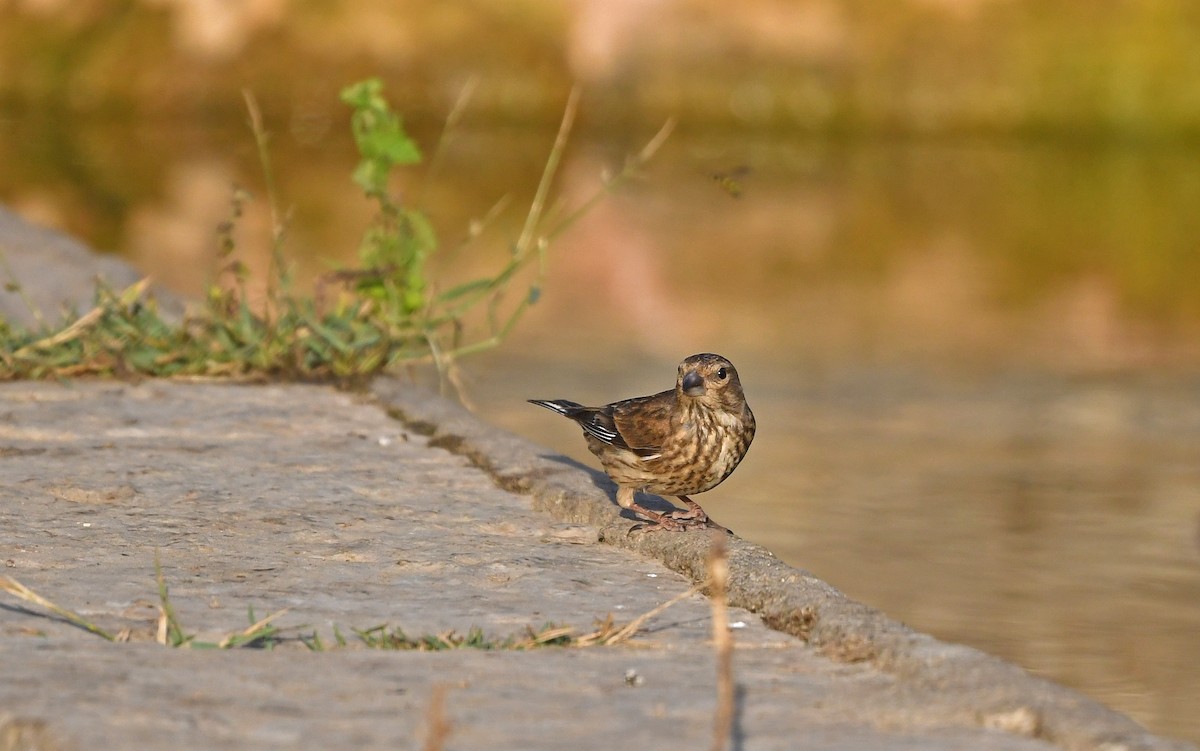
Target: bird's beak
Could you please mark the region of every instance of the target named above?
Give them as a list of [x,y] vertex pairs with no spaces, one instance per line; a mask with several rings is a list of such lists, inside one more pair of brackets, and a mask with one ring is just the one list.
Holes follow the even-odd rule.
[[682,384],[683,393],[689,396],[694,397],[702,396],[705,392],[704,381],[701,375],[695,371],[690,371],[683,377]]

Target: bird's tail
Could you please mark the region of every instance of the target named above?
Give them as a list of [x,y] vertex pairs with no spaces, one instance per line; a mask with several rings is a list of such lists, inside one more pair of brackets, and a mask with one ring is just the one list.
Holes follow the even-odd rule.
[[573,418],[582,411],[586,409],[583,405],[567,400],[547,400],[529,399],[530,403],[543,407],[570,418]]

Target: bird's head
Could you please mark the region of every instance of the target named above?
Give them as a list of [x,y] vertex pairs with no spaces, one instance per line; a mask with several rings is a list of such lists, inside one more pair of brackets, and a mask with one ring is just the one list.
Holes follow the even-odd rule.
[[713,408],[739,412],[745,404],[744,396],[737,372],[733,365],[725,358],[715,354],[705,353],[690,356],[679,365],[676,390],[679,396],[689,398],[704,403]]

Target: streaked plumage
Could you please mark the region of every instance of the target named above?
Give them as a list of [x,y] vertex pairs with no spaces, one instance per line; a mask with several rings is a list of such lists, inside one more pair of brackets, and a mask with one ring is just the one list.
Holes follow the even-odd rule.
[[[745,399],[736,369],[725,357],[707,353],[690,356],[680,364],[675,388],[654,395],[623,400],[600,407],[587,407],[568,400],[529,400],[572,419],[582,427],[590,450],[599,458],[610,478],[618,485],[617,502],[664,529],[678,530],[707,523],[707,514],[687,496],[712,489],[732,473],[746,453],[755,433],[755,419]],[[680,498],[689,508],[666,516],[637,504],[633,496],[639,490]]]

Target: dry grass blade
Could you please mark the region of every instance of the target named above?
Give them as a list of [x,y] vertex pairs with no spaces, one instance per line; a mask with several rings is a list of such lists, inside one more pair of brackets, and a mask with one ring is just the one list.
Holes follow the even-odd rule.
[[242,631],[230,634],[220,641],[217,646],[224,649],[256,641],[270,635],[273,631],[269,627],[272,621],[289,612],[290,608],[284,608],[257,621]]
[[600,188],[561,219],[556,221],[543,235],[542,240],[547,243],[556,238],[571,226],[621,184],[634,175],[648,162],[667,140],[675,126],[675,119],[668,119],[656,134],[636,156],[628,159],[620,172],[604,181]]
[[[523,635],[500,638],[487,636],[479,627],[473,627],[463,636],[451,630],[442,634],[410,637],[399,627],[392,628],[384,625],[354,631],[367,647],[379,649],[434,651],[467,648],[489,650],[512,650],[519,651],[545,647],[577,647],[612,646],[628,641],[642,629],[646,622],[678,603],[696,594],[710,583],[706,580],[642,614],[627,624],[618,627],[611,614],[602,620],[598,620],[593,631],[577,636],[575,627],[548,624],[538,630],[528,626]],[[334,629],[339,643],[344,646],[344,642]]]
[[15,358],[25,358],[40,350],[47,350],[74,339],[98,322],[103,314],[104,310],[103,306],[97,306],[79,318],[66,328],[53,335],[30,343],[18,349],[11,354]]
[[546,203],[546,199],[557,170],[576,116],[581,89],[577,86],[571,90],[554,144],[526,218],[524,226],[516,244],[516,255],[523,255],[528,251],[533,240],[535,231],[541,220]]
[[709,578],[711,583],[710,598],[712,613],[713,641],[717,659],[717,707],[714,718],[712,751],[724,751],[731,734],[734,713],[735,691],[732,668],[733,640],[729,625],[727,598],[727,591],[729,576],[729,565],[724,533],[714,532],[712,545],[707,563]]
[[6,576],[0,578],[0,589],[22,600],[36,604],[67,620],[75,625],[99,636],[109,641],[115,641],[116,637],[78,614],[60,606],[48,600],[14,579]]
[[177,647],[182,646],[191,640],[191,637],[185,634],[169,598],[169,593],[160,562],[159,552],[156,548],[154,562],[155,574],[160,600],[156,639],[159,644]]
[[528,646],[533,647],[552,643],[571,636],[575,629],[569,626],[561,627],[549,627],[533,635],[528,642]]
[[453,106],[445,119],[442,130],[437,142],[433,155],[430,160],[427,175],[415,204],[424,210],[431,185],[440,173],[444,161],[447,148],[456,130],[479,83],[480,77],[476,74],[472,74],[462,86]]
[[160,604],[159,609],[159,614],[157,619],[155,639],[156,643],[165,646],[168,644],[167,640],[169,620],[168,616],[164,608]]
[[433,687],[430,699],[430,703],[426,713],[427,734],[423,747],[423,751],[442,751],[452,728],[451,724],[445,716],[445,699],[448,687],[440,684]]
[[[51,336],[26,345],[13,354],[18,357],[24,357],[36,350],[50,349],[70,341],[81,335],[100,320],[108,308],[106,303],[93,308],[65,329]],[[150,278],[146,277],[123,291],[118,298],[119,302],[126,305],[141,296],[150,282]]]
[[271,168],[268,133],[256,98],[251,90],[245,87],[242,91],[244,101],[247,109],[251,130],[254,136],[260,162],[263,168],[264,178],[267,190],[269,209],[271,216],[273,237],[277,238],[281,235],[283,226],[280,217],[272,168]]
[[597,645],[610,646],[625,642],[632,638],[648,620],[660,614],[672,606],[696,594],[709,584],[705,581],[642,614],[621,628],[614,628],[611,616],[605,621],[597,631],[579,637],[573,642],[577,646],[588,646]]

